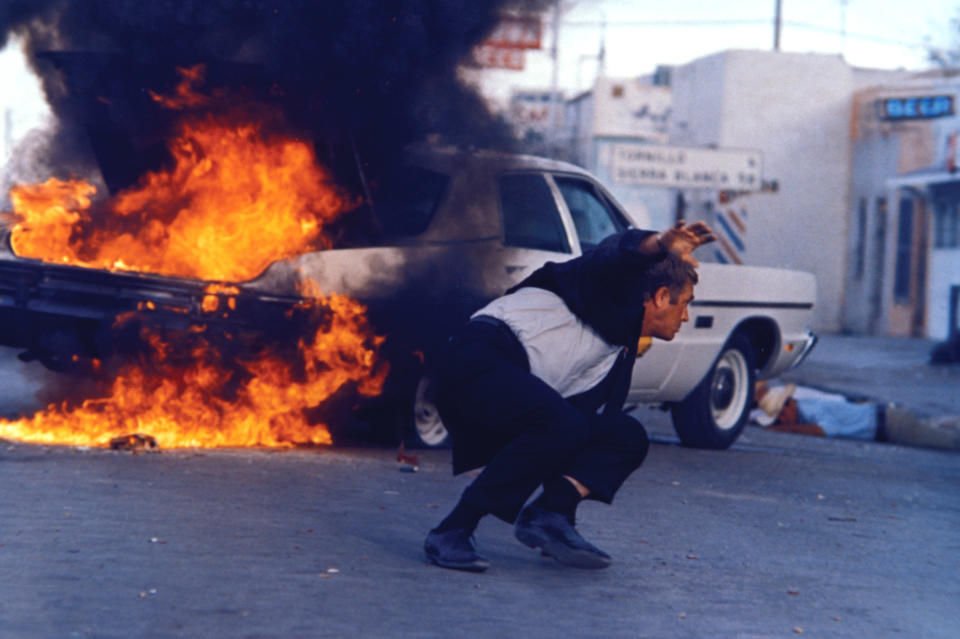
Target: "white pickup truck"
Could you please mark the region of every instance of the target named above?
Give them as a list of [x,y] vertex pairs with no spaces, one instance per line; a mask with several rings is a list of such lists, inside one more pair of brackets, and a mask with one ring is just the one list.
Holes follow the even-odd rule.
[[[387,194],[376,212],[379,226],[395,235],[388,245],[309,252],[296,259],[275,263],[247,286],[266,292],[292,294],[298,274],[309,273],[324,290],[348,293],[378,308],[378,300],[394,300],[384,312],[412,343],[422,343],[427,353],[438,347],[459,321],[546,262],[569,260],[608,235],[632,225],[622,209],[597,180],[578,166],[539,158],[487,152],[425,149],[411,152],[402,176],[396,176],[396,194]],[[773,377],[798,364],[816,343],[808,327],[816,293],[813,275],[790,270],[702,263],[690,320],[671,343],[657,340],[636,362],[628,402],[670,404],[675,428],[685,445],[725,449],[741,434],[751,406],[754,380]],[[431,400],[429,374],[419,377],[412,418],[414,442],[426,445],[442,445],[448,437]]]
[[[449,437],[431,401],[430,362],[454,329],[474,311],[546,262],[571,259],[610,234],[631,226],[627,216],[605,189],[585,171],[573,165],[526,156],[422,148],[410,150],[406,163],[371,187],[366,202],[331,229],[331,247],[272,263],[260,276],[245,282],[229,283],[239,309],[229,317],[231,332],[274,326],[302,299],[303,279],[314,279],[322,292],[347,294],[366,304],[374,328],[387,339],[381,350],[392,370],[380,399],[365,407],[364,415],[396,436],[399,431],[411,444],[442,446]],[[779,269],[703,264],[688,322],[673,342],[656,342],[637,360],[628,402],[670,404],[676,429],[684,444],[725,449],[739,436],[751,406],[754,379],[775,376],[800,362],[816,340],[807,328],[815,298],[815,279],[809,274]],[[7,238],[0,252],[0,343],[23,348],[25,359],[38,359],[53,368],[67,366],[81,356],[99,357],[103,348],[116,348],[117,336],[108,331],[117,316],[151,305],[155,321],[210,323],[210,317],[201,312],[203,297],[209,294],[209,282],[139,273],[100,271],[15,256]]]

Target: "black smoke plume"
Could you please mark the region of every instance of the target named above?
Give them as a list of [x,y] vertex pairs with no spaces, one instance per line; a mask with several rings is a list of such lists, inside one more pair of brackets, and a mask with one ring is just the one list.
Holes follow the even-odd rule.
[[[341,184],[360,196],[365,193],[357,178],[359,163],[370,182],[389,174],[404,145],[429,138],[451,145],[509,149],[514,139],[508,125],[490,113],[481,95],[462,81],[458,70],[469,61],[471,50],[491,32],[505,11],[540,13],[552,0],[0,0],[0,48],[13,33],[20,37],[59,125],[38,163],[50,171],[39,177],[101,174],[109,191],[116,193],[169,160],[167,143],[181,113],[160,107],[150,94],[174,95],[184,69],[204,65],[203,85],[196,87],[226,100],[199,109],[279,107],[286,129],[313,141],[319,158]],[[394,372],[383,395],[411,398],[420,371],[411,344],[425,342],[418,334],[430,328],[430,339],[440,342],[457,321],[462,321],[478,303],[456,284],[466,266],[452,250],[449,257],[426,270],[408,265],[404,288],[387,292],[370,310],[378,333],[391,336],[382,349]],[[372,408],[379,421],[409,420],[410,404],[385,402]],[[106,341],[115,349],[124,342],[112,331]],[[423,317],[450,317],[427,328]],[[70,344],[53,354],[69,356],[78,350]]]
[[281,106],[290,125],[314,138],[323,157],[324,145],[356,148],[371,170],[393,158],[401,147],[431,134],[451,144],[502,147],[511,139],[505,123],[490,115],[481,96],[460,81],[457,70],[508,9],[539,13],[547,0],[101,0],[0,0],[0,47],[13,32],[24,38],[30,63],[42,79],[44,91],[60,123],[61,134],[51,147],[66,166],[79,139],[92,146],[111,190],[132,183],[139,174],[161,162],[170,117],[149,100],[149,92],[170,93],[178,81],[177,68],[206,64],[208,84],[262,97]]

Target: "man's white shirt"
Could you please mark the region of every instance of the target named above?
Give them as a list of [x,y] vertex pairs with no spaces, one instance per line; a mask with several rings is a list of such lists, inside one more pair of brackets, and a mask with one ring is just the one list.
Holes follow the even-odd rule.
[[571,312],[560,297],[550,291],[534,287],[524,287],[510,294],[497,298],[474,314],[495,317],[509,326],[525,349],[532,374],[541,379],[565,398],[590,389],[604,379],[610,371],[623,347],[609,344]]

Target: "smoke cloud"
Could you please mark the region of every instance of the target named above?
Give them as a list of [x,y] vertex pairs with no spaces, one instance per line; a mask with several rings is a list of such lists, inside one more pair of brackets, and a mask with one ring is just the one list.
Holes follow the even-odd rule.
[[163,158],[162,142],[172,119],[149,100],[149,91],[171,94],[180,78],[175,69],[205,63],[208,85],[229,89],[230,96],[255,94],[281,106],[290,125],[319,141],[335,144],[348,141],[372,167],[390,160],[402,146],[431,134],[453,144],[503,147],[510,138],[506,124],[491,116],[481,96],[459,81],[457,69],[496,24],[503,10],[542,11],[547,0],[325,0],[150,0],[0,0],[0,46],[14,33],[20,35],[63,131],[52,145],[66,166],[79,137],[93,145],[110,187],[122,187]]

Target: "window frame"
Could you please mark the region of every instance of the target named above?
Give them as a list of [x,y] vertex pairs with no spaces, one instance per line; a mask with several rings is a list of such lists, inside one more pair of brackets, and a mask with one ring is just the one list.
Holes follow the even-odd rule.
[[[513,169],[500,172],[494,177],[497,191],[496,199],[500,221],[500,236],[504,246],[513,249],[537,251],[573,257],[581,253],[579,241],[568,214],[555,185],[548,172],[541,169],[530,168],[532,169]],[[542,180],[554,202],[554,208],[559,218],[566,250],[560,251],[536,247],[512,244],[508,242],[507,233],[507,219],[504,208],[501,187],[503,179],[518,176],[535,176]]]
[[634,227],[629,218],[601,184],[587,175],[552,171],[550,175],[550,180],[560,207],[567,219],[578,246],[578,250],[582,253],[584,248],[571,211],[563,195],[560,181],[569,181],[584,185],[610,214],[615,227],[615,232],[620,232]]

